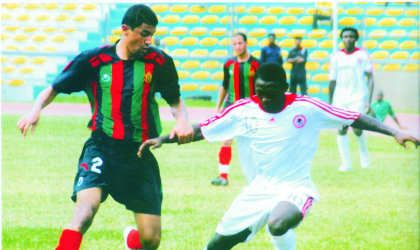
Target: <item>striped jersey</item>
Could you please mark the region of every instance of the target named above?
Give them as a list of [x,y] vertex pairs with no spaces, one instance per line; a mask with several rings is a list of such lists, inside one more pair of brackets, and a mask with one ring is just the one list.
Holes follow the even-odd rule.
[[249,185],[257,185],[271,190],[291,187],[304,189],[307,194],[318,200],[320,195],[311,179],[311,163],[317,149],[320,129],[337,128],[351,124],[359,117],[361,113],[336,108],[318,99],[292,94],[285,94],[285,108],[277,113],[269,113],[264,111],[258,96],[237,101],[227,108],[220,114],[200,124],[201,131],[205,139],[210,142],[223,141],[238,138],[238,150],[241,167]]
[[229,104],[240,99],[247,98],[255,94],[255,87],[254,78],[256,70],[258,69],[260,65],[257,59],[251,55],[249,59],[245,62],[238,62],[236,56],[228,60],[224,65],[224,79],[222,85],[224,89],[228,90],[228,94],[226,100]]
[[52,84],[53,89],[58,93],[70,93],[82,91],[86,92],[91,105],[92,116],[89,128],[93,131],[101,131],[112,138],[137,142],[141,142],[159,135],[161,128],[158,106],[154,98],[155,92],[160,92],[162,97],[171,105],[179,100],[180,94],[177,73],[172,58],[160,50],[151,46],[143,57],[130,60],[121,60],[116,53],[116,44],[113,45],[95,48],[81,53],[56,77]]

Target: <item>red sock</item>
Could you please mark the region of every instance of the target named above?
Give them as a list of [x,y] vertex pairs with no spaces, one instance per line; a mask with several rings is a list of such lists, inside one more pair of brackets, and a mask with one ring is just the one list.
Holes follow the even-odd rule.
[[127,245],[129,248],[136,249],[142,249],[142,246],[140,242],[139,236],[139,232],[136,230],[132,230],[129,234],[127,238]]
[[228,174],[226,173],[220,173],[220,177],[225,179],[228,180]]
[[232,152],[231,147],[226,147],[222,146],[219,153],[219,163],[223,165],[229,165],[231,160],[232,154]]
[[58,247],[54,250],[79,250],[82,240],[83,235],[79,233],[79,232],[67,229],[64,229],[62,233],[60,238]]

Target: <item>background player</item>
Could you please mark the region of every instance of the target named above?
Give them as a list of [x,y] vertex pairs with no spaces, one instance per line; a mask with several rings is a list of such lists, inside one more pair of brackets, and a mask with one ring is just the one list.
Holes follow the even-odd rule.
[[308,53],[307,49],[303,48],[300,46],[302,38],[300,37],[295,37],[296,45],[290,52],[287,59],[287,62],[292,63],[292,67],[290,81],[290,92],[296,94],[298,84],[300,86],[300,90],[302,95],[307,95],[306,72],[305,66],[306,64]]
[[[248,185],[241,194],[237,196],[230,207],[217,226],[216,233],[207,246],[207,250],[221,250],[230,249],[240,242],[247,242],[263,227],[267,224],[267,230],[276,249],[295,249],[296,243],[293,229],[298,226],[309,211],[313,202],[320,198],[317,190],[311,179],[311,162],[316,152],[320,130],[328,128],[335,128],[346,125],[361,129],[371,130],[395,137],[398,143],[408,148],[405,142],[412,141],[416,146],[420,145],[420,141],[386,126],[372,118],[356,112],[336,108],[319,100],[293,94],[285,94],[288,88],[285,71],[280,65],[273,63],[261,65],[256,74],[256,96],[235,102],[220,114],[204,122],[198,126],[194,125],[194,141],[205,139],[210,142],[239,138],[238,144],[242,170],[246,177]],[[171,140],[168,135],[146,141],[139,149],[139,157],[147,147],[158,148],[164,143],[177,142],[176,137]]]
[[[224,79],[219,92],[216,109],[216,114],[220,113],[223,101],[226,99],[224,107],[226,108],[235,101],[252,96],[255,92],[254,87],[254,76],[256,71],[260,65],[257,59],[250,54],[247,49],[247,38],[245,34],[241,33],[237,33],[232,39],[233,44],[233,48],[238,56],[229,59],[224,65]],[[232,140],[223,141],[219,154],[219,177],[211,181],[211,184],[216,185],[228,185],[228,181],[229,165],[231,160],[232,150],[231,151]]]
[[270,33],[268,36],[269,41],[269,45],[265,47],[261,50],[261,56],[260,58],[261,64],[271,62],[277,63],[281,65],[283,65],[283,59],[281,53],[281,49],[276,43],[276,37],[274,33]]
[[[331,56],[329,72],[329,101],[333,106],[367,114],[370,112],[370,106],[374,86],[373,71],[373,63],[368,52],[366,50],[358,48],[355,45],[359,37],[358,31],[352,27],[347,27],[342,30],[340,36],[346,48],[336,52]],[[339,130],[337,140],[339,151],[342,161],[339,171],[346,171],[352,168],[351,164],[350,153],[349,139],[347,135],[348,126]],[[362,130],[355,128],[354,132],[358,141],[361,165],[364,169],[370,167],[370,158],[368,150],[366,137]]]
[[372,116],[378,120],[378,121],[383,122],[388,114],[390,115],[399,127],[401,129],[405,129],[407,128],[401,126],[396,117],[393,110],[391,105],[389,101],[383,100],[384,96],[383,91],[379,90],[376,95],[376,101],[371,104],[372,112]]
[[125,205],[127,209],[133,211],[138,230],[125,229],[126,249],[157,249],[160,243],[161,233],[161,218],[162,190],[159,169],[156,159],[150,152],[145,152],[145,158],[140,160],[136,155],[141,142],[159,135],[160,123],[156,101],[153,94],[158,91],[171,107],[177,123],[171,133],[180,137],[180,143],[189,142],[192,138],[192,128],[188,123],[187,112],[184,104],[180,97],[177,73],[172,58],[160,50],[150,46],[158,21],[154,12],[146,5],[134,5],[127,10],[122,21],[122,38],[116,44],[84,51],[72,61],[54,81],[52,85],[40,93],[31,112],[19,120],[18,126],[24,137],[31,125],[33,133],[38,123],[41,110],[50,103],[58,93],[70,93],[85,90],[92,105],[92,117],[90,125],[92,135],[85,144],[79,160],[78,172],[75,179],[72,198],[76,203],[73,218],[62,233],[57,250],[76,250],[80,247],[83,234],[88,230],[99,207],[109,194],[118,202]]

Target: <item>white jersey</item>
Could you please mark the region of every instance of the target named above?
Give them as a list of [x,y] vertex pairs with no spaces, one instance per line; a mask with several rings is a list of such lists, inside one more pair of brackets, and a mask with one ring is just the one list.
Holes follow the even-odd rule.
[[374,66],[369,54],[365,49],[356,48],[354,52],[347,54],[344,49],[341,50],[334,53],[331,57],[329,68],[329,80],[335,80],[336,84],[333,99],[333,104],[342,103],[348,104],[350,103],[361,102],[365,105],[368,101],[368,85],[367,85],[365,72],[373,72]]
[[263,110],[258,96],[239,100],[227,108],[220,114],[200,124],[202,134],[207,141],[212,142],[229,140],[238,137],[238,148],[241,167],[249,185],[256,186],[263,186],[267,190],[274,190],[278,188],[295,187],[305,189],[307,193],[316,200],[320,199],[318,193],[311,179],[311,162],[316,153],[320,129],[337,128],[351,124],[359,117],[361,113],[336,108],[318,99],[292,94],[286,94],[285,108],[277,113],[268,113]]

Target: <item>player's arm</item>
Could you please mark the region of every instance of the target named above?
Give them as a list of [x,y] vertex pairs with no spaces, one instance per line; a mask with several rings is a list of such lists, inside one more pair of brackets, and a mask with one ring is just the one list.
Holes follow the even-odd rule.
[[387,126],[373,118],[369,116],[363,114],[351,124],[351,127],[359,129],[372,131],[380,133],[394,137],[398,143],[408,149],[409,147],[405,144],[408,140],[414,143],[416,147],[420,145],[420,141],[417,139],[409,135],[400,132]]
[[388,114],[392,117],[395,122],[399,127],[401,129],[406,129],[406,128],[401,126],[397,118],[396,117],[391,105],[389,105],[389,107]]
[[188,115],[186,107],[184,103],[180,97],[179,96],[178,100],[170,105],[172,113],[175,118],[177,122],[175,126],[172,130],[170,134],[171,139],[175,137],[176,134],[179,139],[177,144],[189,143],[193,139],[194,133],[191,125],[189,124],[188,119]]
[[221,86],[219,92],[216,108],[216,114],[219,114],[221,111],[221,107],[224,100],[228,92],[228,90],[223,87],[225,86]]
[[368,92],[369,90],[368,103],[366,105],[366,112],[367,114],[372,110],[370,106],[370,104],[372,101],[373,92],[374,86],[374,80],[372,72],[365,72],[366,77],[367,75],[368,81]]
[[33,134],[38,123],[40,116],[41,110],[53,101],[53,100],[57,95],[58,93],[53,90],[52,86],[48,86],[47,88],[40,93],[35,101],[33,106],[30,112],[19,120],[17,124],[17,126],[23,135],[23,137],[25,137],[28,129],[32,126],[31,133]]
[[335,89],[336,85],[336,80],[330,80],[329,83],[329,103],[331,104],[332,102]]

